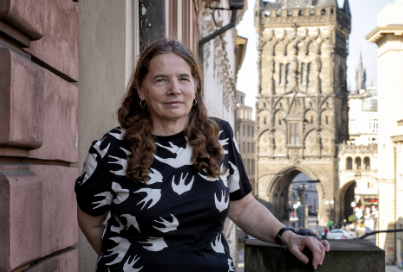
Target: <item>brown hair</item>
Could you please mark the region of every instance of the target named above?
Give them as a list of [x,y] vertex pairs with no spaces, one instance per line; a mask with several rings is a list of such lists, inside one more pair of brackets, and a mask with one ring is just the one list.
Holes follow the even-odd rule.
[[156,149],[155,138],[152,134],[153,130],[153,123],[152,118],[147,108],[140,105],[140,99],[138,95],[137,88],[142,86],[144,80],[149,70],[149,66],[152,59],[156,56],[162,54],[175,54],[184,59],[191,69],[191,72],[195,82],[197,103],[191,109],[189,116],[189,120],[184,132],[189,144],[192,148],[192,155],[191,160],[195,168],[199,171],[205,172],[208,176],[217,177],[220,175],[220,164],[223,158],[223,150],[218,140],[219,127],[214,120],[208,117],[206,108],[204,104],[202,90],[203,80],[200,66],[197,60],[190,51],[177,41],[167,39],[163,39],[148,46],[141,54],[135,70],[130,80],[127,93],[118,112],[118,120],[122,128],[126,129],[124,140],[130,141],[130,149],[134,156],[129,157],[126,172],[126,176],[133,181],[146,183],[149,179],[149,168],[153,162]]

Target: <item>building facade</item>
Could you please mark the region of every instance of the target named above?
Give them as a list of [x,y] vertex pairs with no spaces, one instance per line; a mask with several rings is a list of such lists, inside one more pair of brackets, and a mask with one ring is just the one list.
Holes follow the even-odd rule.
[[[376,43],[378,47],[378,60],[377,65],[378,70],[377,74],[378,78],[378,104],[379,118],[378,147],[378,159],[380,164],[378,170],[379,196],[379,214],[378,223],[379,229],[385,230],[403,227],[403,115],[402,107],[403,95],[403,82],[402,78],[403,70],[403,19],[401,15],[403,11],[403,1],[397,0],[395,4],[388,4],[378,13],[377,22],[377,28],[365,37],[369,42]],[[396,263],[401,268],[403,258],[402,254],[403,236],[401,233],[382,233],[378,235],[378,246],[385,250],[386,254],[386,264]]]
[[[232,14],[236,15],[234,25],[241,20],[245,9],[230,10],[233,0],[131,0],[117,1],[95,0],[82,1],[74,0],[37,0],[15,1],[5,0],[0,2],[0,117],[2,125],[0,132],[0,215],[4,220],[0,220],[0,271],[94,271],[97,257],[78,228],[74,190],[74,182],[81,170],[91,142],[102,137],[110,129],[117,126],[117,112],[140,51],[154,41],[166,37],[174,38],[180,41],[197,55],[200,38],[230,23]],[[242,42],[237,42],[236,30],[232,28],[204,45],[205,57],[202,61],[205,79],[205,97],[210,115],[225,119],[234,126],[236,74],[240,66],[240,55],[244,54]],[[228,240],[236,241],[234,223],[227,221],[224,232]]]
[[253,189],[252,194],[254,194],[255,176],[255,122],[252,118],[252,107],[247,106],[244,104],[245,98],[245,93],[238,91],[237,92],[236,100],[237,104],[236,119],[235,134],[237,142],[249,180],[250,180]]
[[[316,184],[318,196],[319,222],[325,225],[329,219],[325,205],[326,201],[335,201],[339,189],[336,145],[348,139],[348,118],[346,72],[346,58],[348,54],[348,40],[351,29],[350,21],[351,17],[348,0],[345,1],[343,8],[339,8],[335,0],[310,1],[286,1],[282,0],[271,2],[257,0],[255,7],[255,25],[258,36],[258,68],[259,78],[256,126],[257,151],[256,174],[256,195],[276,216],[282,208],[281,214],[288,219],[288,210],[286,204],[279,208],[278,200],[281,191],[302,171],[312,180],[320,180]],[[337,220],[340,216],[340,203],[335,202]]]

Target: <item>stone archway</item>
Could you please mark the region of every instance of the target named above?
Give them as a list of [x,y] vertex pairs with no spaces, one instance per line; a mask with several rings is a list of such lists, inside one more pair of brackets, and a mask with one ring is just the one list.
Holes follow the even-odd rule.
[[342,187],[338,190],[336,203],[338,204],[338,207],[334,207],[336,208],[336,218],[338,218],[340,222],[341,221],[346,218],[346,212],[347,212],[352,209],[350,205],[354,198],[355,179],[343,183]]
[[[300,166],[293,165],[284,168],[277,173],[276,174],[269,183],[266,194],[267,194],[269,200],[271,212],[280,220],[284,220],[289,217],[289,210],[287,204],[289,199],[288,192],[288,188],[291,183],[296,176],[300,173],[304,173],[312,180],[319,180],[317,176],[313,173],[304,167]],[[318,216],[320,217],[323,209],[321,209],[323,194],[323,186],[319,183],[315,183],[316,188],[318,193]]]

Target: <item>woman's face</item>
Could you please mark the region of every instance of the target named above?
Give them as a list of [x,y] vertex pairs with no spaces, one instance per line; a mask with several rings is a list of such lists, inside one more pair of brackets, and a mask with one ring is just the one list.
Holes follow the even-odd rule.
[[160,54],[152,59],[149,66],[149,71],[144,80],[142,86],[138,89],[138,93],[141,100],[146,100],[148,109],[153,119],[154,125],[165,125],[174,122],[182,123],[186,126],[188,119],[188,115],[192,107],[193,101],[195,98],[195,83],[191,73],[191,68],[183,59],[174,53],[168,54]]

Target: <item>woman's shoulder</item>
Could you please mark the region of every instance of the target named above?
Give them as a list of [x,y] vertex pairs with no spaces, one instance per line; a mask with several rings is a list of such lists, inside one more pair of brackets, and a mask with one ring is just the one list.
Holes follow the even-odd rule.
[[230,124],[226,121],[222,119],[215,117],[210,117],[210,119],[214,121],[218,126],[220,130],[220,137],[225,136],[229,137],[230,136],[233,134],[233,131]]
[[107,157],[104,155],[112,156],[116,156],[124,150],[124,153],[128,153],[130,149],[129,143],[123,139],[125,134],[125,128],[117,127],[112,129],[108,132],[99,140],[93,141],[90,149],[94,149],[102,158]]

